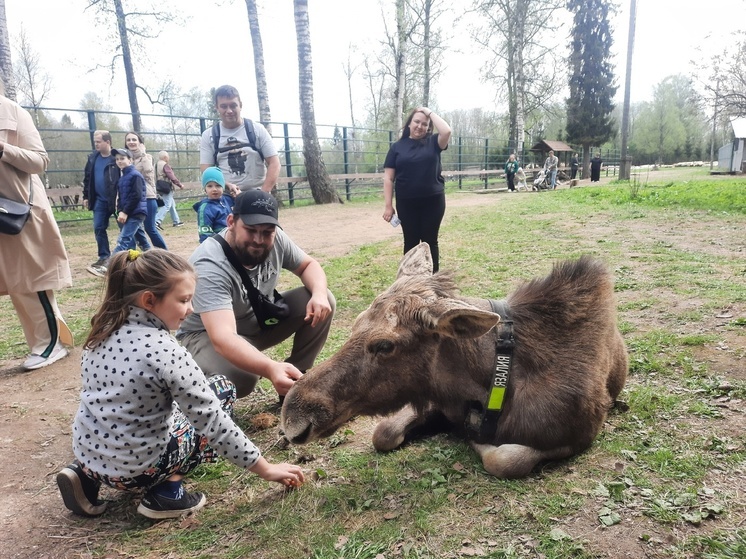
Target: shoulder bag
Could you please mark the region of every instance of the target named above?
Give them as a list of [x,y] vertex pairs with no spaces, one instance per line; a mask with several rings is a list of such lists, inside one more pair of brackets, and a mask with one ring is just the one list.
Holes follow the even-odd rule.
[[10,235],[16,235],[20,233],[30,216],[31,209],[33,205],[33,184],[29,176],[29,203],[20,202],[3,197],[0,197],[0,233]]
[[270,329],[279,324],[280,320],[288,317],[290,313],[289,307],[285,302],[281,295],[275,289],[273,296],[274,300],[272,300],[259,291],[252,283],[244,266],[239,262],[238,258],[233,250],[224,238],[220,234],[216,234],[211,237],[220,243],[225,254],[231,264],[238,273],[247,292],[250,302],[258,323],[261,329],[266,330]]
[[162,194],[169,194],[172,190],[173,186],[170,180],[160,179],[159,177],[161,173],[158,172],[158,166],[160,161],[155,164],[156,182],[156,189],[157,193]]

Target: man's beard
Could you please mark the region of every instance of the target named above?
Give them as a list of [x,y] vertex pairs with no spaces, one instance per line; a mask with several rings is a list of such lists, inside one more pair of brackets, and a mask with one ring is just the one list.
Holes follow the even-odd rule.
[[271,248],[263,247],[261,254],[258,256],[251,254],[246,248],[242,247],[234,246],[233,249],[242,265],[251,268],[263,263],[269,255]]

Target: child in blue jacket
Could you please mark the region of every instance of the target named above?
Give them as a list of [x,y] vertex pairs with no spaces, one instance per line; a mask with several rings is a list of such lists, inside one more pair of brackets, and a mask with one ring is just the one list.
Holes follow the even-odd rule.
[[202,174],[202,184],[206,194],[205,198],[193,205],[194,210],[198,213],[198,230],[200,244],[209,237],[227,227],[227,216],[231,213],[234,202],[233,196],[224,194],[225,180],[222,171],[216,167],[208,167]]

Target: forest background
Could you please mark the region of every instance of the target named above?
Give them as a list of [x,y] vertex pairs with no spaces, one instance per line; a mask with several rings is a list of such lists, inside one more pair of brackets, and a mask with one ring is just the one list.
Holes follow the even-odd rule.
[[[526,145],[542,139],[566,139],[571,15],[564,4],[542,0],[478,0],[447,3],[441,0],[371,0],[352,2],[329,0],[308,3],[313,53],[316,121],[323,124],[395,130],[401,121],[395,99],[401,88],[404,108],[425,104],[439,110],[460,137],[510,138],[512,125],[508,110],[512,94],[504,54],[511,41],[499,12],[524,4],[535,10],[526,23],[532,35],[523,71],[532,102],[525,114]],[[247,6],[255,5],[264,43],[265,73],[272,122],[297,122],[299,115],[296,40],[292,2],[221,1],[188,3],[117,0],[75,0],[64,4],[27,0],[4,0],[18,101],[27,106],[126,112],[127,94],[116,6],[127,19],[137,97],[142,113],[212,116],[210,89],[229,82],[241,90],[247,116],[256,118],[261,112]],[[745,0],[717,0],[703,19],[695,1],[643,0],[637,3],[635,46],[632,59],[629,152],[635,164],[709,160],[710,149],[731,141],[730,117],[746,112],[744,100],[731,107],[723,106],[724,92],[746,84],[746,41],[736,22],[746,6]],[[617,133],[601,148],[619,149],[630,1],[619,2],[610,24],[616,93],[613,115]],[[46,126],[88,127],[84,115],[45,112]],[[114,118],[98,126],[126,130],[134,124]],[[401,15],[405,24],[405,41],[396,25]],[[404,57],[402,76],[395,68]]]

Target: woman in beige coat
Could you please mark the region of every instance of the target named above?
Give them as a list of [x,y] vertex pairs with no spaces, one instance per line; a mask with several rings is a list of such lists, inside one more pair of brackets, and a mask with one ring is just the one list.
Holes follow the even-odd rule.
[[10,295],[20,321],[31,353],[22,366],[28,370],[41,368],[67,356],[69,352],[68,347],[73,345],[73,336],[63,319],[56,302],[54,291],[72,285],[71,273],[65,248],[42,183],[38,175],[45,171],[49,160],[40,136],[34,125],[30,114],[14,102],[0,95],[0,196],[28,203],[30,184],[33,189],[33,205],[29,219],[18,235],[0,234],[0,295]]

